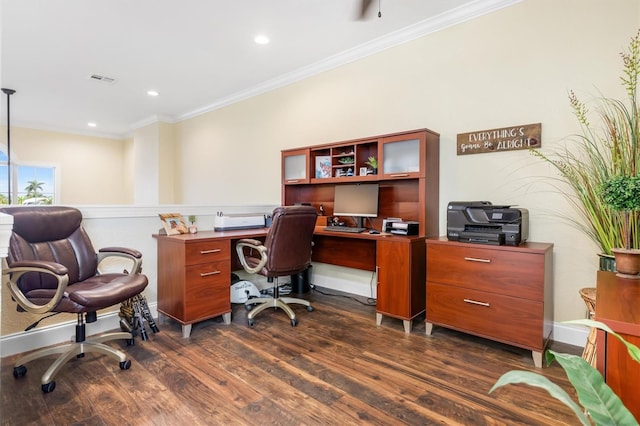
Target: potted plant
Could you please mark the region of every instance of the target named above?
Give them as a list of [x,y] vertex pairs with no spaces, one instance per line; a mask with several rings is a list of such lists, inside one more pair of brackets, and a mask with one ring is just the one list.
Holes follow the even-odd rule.
[[188,229],[191,234],[193,234],[197,233],[198,230],[196,225],[195,224],[196,220],[196,216],[194,215],[189,215],[188,218],[190,225]]
[[373,170],[373,174],[377,174],[378,164],[378,163],[377,159],[373,156],[369,156],[367,161],[364,163],[370,166]]
[[[498,388],[508,384],[521,383],[541,388],[547,391],[550,395],[571,408],[582,425],[590,426],[592,421],[597,425],[638,425],[637,421],[620,399],[606,383],[599,371],[579,356],[560,353],[549,350],[545,353],[547,362],[557,361],[565,371],[577,394],[581,407],[560,387],[542,375],[528,371],[514,370],[503,374],[490,390],[489,394]],[[640,363],[640,349],[625,340],[603,323],[591,320],[576,320],[567,322],[601,329],[620,340],[627,348],[630,357]]]
[[[629,278],[640,278],[640,249],[632,247],[633,236],[638,234],[638,224],[637,215],[640,208],[640,177],[634,176],[616,175],[603,182],[600,189],[601,196],[606,205],[622,216],[624,244],[624,248],[612,248],[616,261],[616,268],[619,276]],[[632,222],[630,218],[632,215],[636,219]]]
[[[595,98],[593,112],[571,91],[569,95],[570,105],[580,125],[581,132],[570,139],[566,145],[552,153],[545,154],[535,148],[529,151],[553,166],[559,174],[560,185],[554,186],[574,207],[579,217],[567,218],[571,223],[581,230],[598,245],[602,254],[611,256],[613,247],[623,247],[625,240],[623,218],[609,207],[602,198],[600,188],[609,177],[619,175],[636,176],[640,160],[640,110],[638,102],[638,78],[640,74],[640,31],[630,41],[627,51],[622,53],[623,71],[621,81],[628,97],[624,100],[600,96]],[[640,248],[640,236],[636,232],[629,242],[630,248],[636,249]],[[638,212],[629,216],[631,229],[638,229]],[[601,269],[609,269],[604,267],[601,260]]]

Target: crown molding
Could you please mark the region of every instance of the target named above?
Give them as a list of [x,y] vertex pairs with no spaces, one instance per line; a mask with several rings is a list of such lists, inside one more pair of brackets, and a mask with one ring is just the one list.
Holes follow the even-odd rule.
[[521,2],[524,0],[476,0],[415,24],[327,58],[323,60],[296,70],[247,89],[217,100],[212,103],[187,113],[177,116],[177,121],[189,119],[274,90],[321,73],[358,60],[390,48],[442,30],[496,11]]

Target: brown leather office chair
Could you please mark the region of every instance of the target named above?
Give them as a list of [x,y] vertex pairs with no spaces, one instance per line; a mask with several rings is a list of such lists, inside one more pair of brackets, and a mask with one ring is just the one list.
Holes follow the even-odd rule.
[[296,274],[306,270],[311,263],[312,239],[316,221],[317,213],[313,207],[307,206],[277,207],[273,212],[271,226],[264,242],[252,239],[243,239],[238,241],[236,245],[237,253],[244,269],[250,273],[265,275],[270,283],[275,281],[273,297],[252,298],[246,301],[245,305],[250,311],[247,316],[249,325],[254,326],[254,317],[260,312],[269,307],[280,308],[288,314],[292,326],[297,326],[297,321],[294,311],[287,305],[292,303],[305,305],[308,311],[313,311],[309,301],[290,297],[279,297],[277,277]]
[[[96,311],[118,304],[142,292],[148,284],[147,277],[141,274],[141,253],[135,250],[118,247],[105,248],[96,253],[87,234],[81,225],[82,215],[78,209],[58,206],[37,206],[33,207],[13,207],[1,208],[0,212],[12,215],[14,220],[13,231],[10,238],[7,262],[8,268],[2,272],[8,276],[8,283],[12,298],[18,303],[18,310],[41,314],[51,312],[77,313],[77,320],[75,342],[42,349],[27,354],[16,361],[13,372],[15,378],[24,376],[27,371],[24,363],[53,354],[61,354],[41,377],[42,392],[48,393],[55,389],[54,378],[67,361],[75,357],[82,358],[86,352],[96,352],[116,358],[121,369],[126,370],[132,365],[124,353],[103,343],[115,339],[126,339],[128,344],[133,344],[133,334],[126,332],[114,332],[86,338],[86,323],[97,321]],[[122,257],[131,262],[131,273],[99,273],[98,268],[101,261],[110,256]]]

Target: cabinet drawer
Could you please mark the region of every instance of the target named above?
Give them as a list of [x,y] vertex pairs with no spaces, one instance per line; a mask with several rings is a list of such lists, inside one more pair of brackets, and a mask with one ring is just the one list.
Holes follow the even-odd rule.
[[438,324],[483,337],[526,348],[540,350],[544,349],[543,326],[543,303],[464,288],[436,283],[427,281],[427,300],[426,321],[431,323]]
[[185,320],[190,321],[219,315],[230,311],[230,272],[229,263],[224,261],[186,267],[185,304]]
[[494,250],[482,247],[456,246],[436,244],[427,244],[427,281],[458,286],[510,296],[538,301],[544,301],[544,283],[545,256],[541,254],[503,250]]
[[230,240],[212,240],[210,241],[206,241],[198,242],[186,245],[185,262],[186,265],[194,265],[214,261],[230,259]]

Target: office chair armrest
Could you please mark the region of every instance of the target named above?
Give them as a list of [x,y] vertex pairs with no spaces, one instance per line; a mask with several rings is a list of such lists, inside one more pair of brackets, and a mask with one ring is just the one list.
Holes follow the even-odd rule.
[[[66,290],[68,282],[68,269],[64,266],[55,262],[45,261],[20,261],[12,264],[12,267],[6,269],[3,274],[8,275],[9,290],[14,300],[27,312],[40,314],[50,312],[60,301]],[[33,272],[46,274],[54,277],[57,281],[56,293],[45,305],[37,305],[27,299],[23,292],[19,288],[18,283],[22,275]]]
[[[253,239],[241,239],[236,242],[236,250],[239,259],[245,271],[253,274],[258,273],[265,265],[267,261],[266,253],[267,249],[261,241]],[[261,258],[260,262],[254,267],[252,267],[247,263],[245,255],[243,250],[245,246],[253,250],[257,250],[260,254]]]
[[133,274],[141,273],[142,263],[142,253],[139,251],[134,249],[123,247],[106,247],[100,249],[97,255],[97,260],[99,265],[104,259],[111,257],[121,257],[126,259],[132,262],[132,267],[131,269]]

